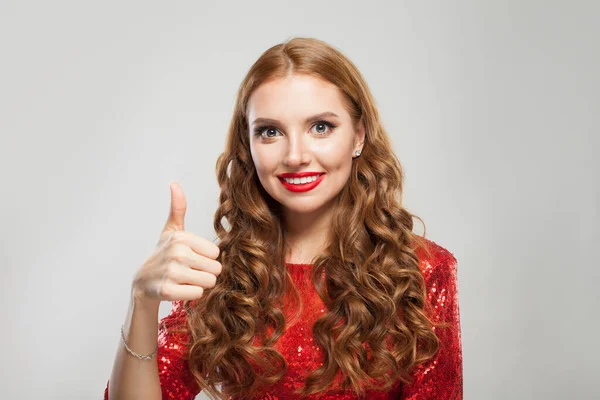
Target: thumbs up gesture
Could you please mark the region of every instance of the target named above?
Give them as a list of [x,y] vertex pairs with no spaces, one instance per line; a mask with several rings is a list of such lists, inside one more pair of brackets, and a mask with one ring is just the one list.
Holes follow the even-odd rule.
[[169,215],[155,250],[135,274],[132,285],[132,293],[136,300],[148,303],[158,303],[162,301],[195,300],[202,296],[205,288],[211,288],[215,286],[217,277],[222,271],[222,265],[216,260],[220,251],[219,247],[213,243],[190,232],[184,231],[184,220],[187,206],[185,194],[179,185],[173,181],[170,185],[171,195],[171,203]]

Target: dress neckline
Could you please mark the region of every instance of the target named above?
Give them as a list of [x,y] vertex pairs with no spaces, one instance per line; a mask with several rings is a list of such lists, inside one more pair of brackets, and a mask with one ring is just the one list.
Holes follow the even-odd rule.
[[291,271],[308,271],[312,270],[313,266],[313,264],[309,263],[285,263],[287,269]]

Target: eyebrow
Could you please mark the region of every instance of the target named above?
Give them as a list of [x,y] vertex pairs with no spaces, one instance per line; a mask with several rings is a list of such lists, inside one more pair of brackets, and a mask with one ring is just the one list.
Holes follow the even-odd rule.
[[[339,118],[340,117],[336,114],[332,112],[328,111],[329,112],[325,112],[308,117],[305,121],[307,123],[313,122],[322,119],[326,117],[335,117]],[[278,124],[281,122],[279,121],[274,119],[266,118],[262,118],[260,117],[255,119],[252,123],[252,125],[254,125],[258,123]]]

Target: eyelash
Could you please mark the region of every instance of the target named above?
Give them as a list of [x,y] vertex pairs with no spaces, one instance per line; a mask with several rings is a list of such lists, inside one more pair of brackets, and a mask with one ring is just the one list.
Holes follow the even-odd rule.
[[[325,136],[327,135],[336,128],[337,128],[337,125],[327,121],[322,120],[315,122],[316,123],[311,126],[311,129],[316,125],[322,124],[327,126],[328,127],[330,131],[328,133],[318,134],[316,135],[321,136]],[[263,126],[259,126],[255,127],[254,134],[256,136],[261,136],[264,131],[268,129],[277,129],[276,127],[269,125],[265,125]],[[265,139],[269,139],[274,137],[265,137]]]

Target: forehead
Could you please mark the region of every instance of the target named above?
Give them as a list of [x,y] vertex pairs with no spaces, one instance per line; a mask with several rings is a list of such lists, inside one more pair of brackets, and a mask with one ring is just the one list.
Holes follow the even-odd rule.
[[302,74],[294,74],[284,78],[280,78],[263,83],[250,96],[248,104],[248,118],[250,122],[259,117],[265,117],[283,119],[303,118],[308,115],[312,115],[327,111],[331,111],[341,116],[347,113],[344,105],[341,91],[333,84],[327,81],[313,76]]

